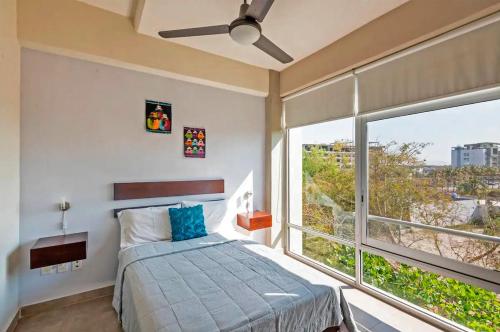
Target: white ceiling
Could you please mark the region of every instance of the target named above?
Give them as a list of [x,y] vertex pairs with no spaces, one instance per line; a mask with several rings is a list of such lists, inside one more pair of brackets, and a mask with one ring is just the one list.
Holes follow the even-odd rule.
[[[276,0],[262,24],[263,34],[289,54],[297,61],[311,54],[404,3],[409,0]],[[236,0],[145,0],[139,26],[137,28],[138,32],[159,38],[157,31],[223,24],[228,24],[238,16],[239,7],[242,1]],[[227,35],[212,35],[168,40],[174,42],[269,69],[281,70],[292,64],[282,64],[253,46],[243,46],[236,43]],[[130,14],[135,0],[80,0],[88,3],[124,15]]]

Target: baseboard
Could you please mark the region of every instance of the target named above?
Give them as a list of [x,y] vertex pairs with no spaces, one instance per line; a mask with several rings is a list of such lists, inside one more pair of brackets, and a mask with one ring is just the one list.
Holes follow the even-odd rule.
[[64,307],[75,304],[92,300],[102,297],[112,295],[114,291],[114,286],[108,286],[84,292],[52,300],[24,306],[20,310],[20,317],[26,317],[38,314],[44,312]]
[[10,323],[5,331],[6,332],[14,332],[15,329],[19,320],[20,316],[20,308],[15,314]]

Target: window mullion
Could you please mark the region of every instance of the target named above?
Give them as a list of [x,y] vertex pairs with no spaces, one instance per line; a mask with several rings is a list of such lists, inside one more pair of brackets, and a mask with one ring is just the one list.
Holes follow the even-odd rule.
[[356,200],[355,209],[356,213],[355,224],[355,232],[356,254],[355,258],[356,270],[356,284],[361,286],[362,280],[362,256],[361,247],[363,239],[364,229],[363,211],[365,202],[364,193],[363,189],[365,180],[363,176],[364,160],[363,156],[365,148],[365,138],[362,117],[355,117],[355,153],[356,181],[355,185],[356,189]]

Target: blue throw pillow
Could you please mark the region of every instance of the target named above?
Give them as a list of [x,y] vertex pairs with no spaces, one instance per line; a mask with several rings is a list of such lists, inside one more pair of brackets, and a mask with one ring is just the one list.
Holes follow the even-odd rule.
[[196,205],[198,206],[183,208],[171,208],[168,210],[170,218],[172,233],[172,241],[178,241],[201,237],[207,235],[204,220],[203,209],[202,205]]

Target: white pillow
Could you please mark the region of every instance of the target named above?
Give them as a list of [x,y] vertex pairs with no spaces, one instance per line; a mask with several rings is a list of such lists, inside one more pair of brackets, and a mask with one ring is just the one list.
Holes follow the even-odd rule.
[[123,249],[134,245],[151,242],[167,240],[172,240],[170,219],[168,211],[169,208],[180,208],[181,204],[176,204],[163,207],[152,207],[137,209],[129,209],[121,211],[118,214],[121,230],[121,240],[120,247]]
[[219,201],[182,201],[182,207],[191,207],[199,205],[203,205],[203,211],[205,223],[205,227],[208,234],[216,232],[220,226],[226,214],[227,207],[227,203],[224,199]]

